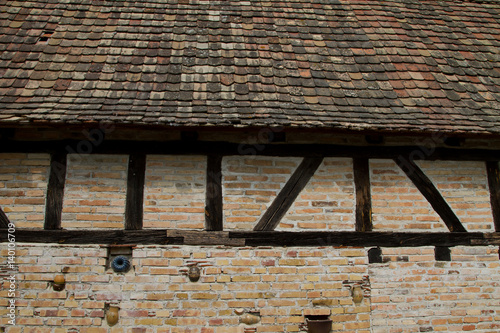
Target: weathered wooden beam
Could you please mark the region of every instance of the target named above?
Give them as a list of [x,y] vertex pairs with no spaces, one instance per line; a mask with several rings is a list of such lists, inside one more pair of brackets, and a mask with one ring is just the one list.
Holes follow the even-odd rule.
[[[48,243],[71,244],[93,244],[114,245],[127,244],[160,245],[164,244],[181,245],[208,245],[215,246],[219,245],[232,246],[308,246],[316,247],[331,246],[384,247],[459,246],[500,246],[500,233],[454,232],[443,232],[437,233],[425,232],[421,233],[387,232],[326,232],[322,231],[306,232],[247,231],[231,231],[225,232],[157,229],[128,230],[60,230],[27,229],[17,228],[15,234],[17,243]],[[0,229],[0,242],[8,242],[7,229]]]
[[245,240],[240,238],[229,238],[229,231],[209,231],[187,230],[167,230],[166,233],[168,238],[183,238],[183,245],[215,245],[238,246],[245,246]]
[[264,231],[252,232],[235,232],[229,232],[229,238],[245,238],[245,246],[342,246],[371,247],[375,246],[382,247],[409,247],[432,246],[459,246],[500,245],[500,233],[470,233],[466,232],[424,233],[363,232],[268,232]]
[[404,162],[400,159],[395,159],[395,161],[413,183],[427,200],[444,222],[450,231],[455,232],[468,232],[450,207],[429,178],[424,173],[411,159],[405,159]]
[[495,231],[500,232],[500,169],[498,161],[487,161],[486,165],[490,195],[490,199],[492,212],[494,223]]
[[8,228],[8,226],[10,223],[9,219],[8,218],[0,206],[0,228]]
[[[70,244],[101,244],[110,245],[133,244],[153,245],[172,244],[182,244],[182,238],[177,238],[167,237],[165,229],[123,230],[54,230],[28,229],[22,229],[18,228],[15,233],[16,243],[47,243]],[[0,242],[7,242],[7,232],[0,231]]]
[[125,230],[138,230],[142,229],[143,223],[143,212],[144,190],[146,163],[146,154],[134,154],[129,156],[126,202],[125,209]]
[[371,231],[373,227],[372,220],[371,193],[370,189],[369,160],[365,158],[354,158],[353,161],[354,179],[356,194],[356,214],[355,225],[356,231]]
[[[409,156],[413,159],[442,160],[500,161],[500,149],[470,149],[444,148],[438,147],[431,150],[418,146],[359,146],[320,144],[285,144],[281,143],[261,144],[257,145],[227,142],[197,141],[193,142],[185,141],[149,141],[105,140],[95,146],[87,153],[98,154],[135,154],[133,153],[172,155],[248,155],[313,157],[317,156],[332,157],[377,158],[396,159],[402,156]],[[0,152],[11,153],[21,152],[46,153],[61,152],[70,153],[74,152],[67,147],[77,147],[81,141],[73,140],[49,141],[27,141],[1,140],[0,145]]]
[[206,189],[205,225],[207,231],[219,231],[223,230],[223,207],[222,184],[222,170],[221,166],[222,162],[222,156],[218,155],[207,155]]
[[67,158],[67,154],[63,153],[55,153],[51,155],[50,171],[48,183],[47,187],[47,191],[45,213],[44,229],[51,230],[61,229],[61,224],[63,205],[64,191],[66,175]]
[[267,231],[274,230],[278,225],[283,217],[314,174],[324,159],[321,157],[306,157],[301,163],[280,192],[254,228],[255,231]]

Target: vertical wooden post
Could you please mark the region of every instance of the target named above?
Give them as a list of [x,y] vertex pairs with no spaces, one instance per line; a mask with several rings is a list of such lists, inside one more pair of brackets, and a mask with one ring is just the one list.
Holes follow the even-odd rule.
[[144,188],[146,164],[146,155],[138,153],[129,156],[126,203],[125,212],[125,230],[138,230],[142,229],[143,223],[143,210]]
[[370,185],[369,164],[369,160],[366,158],[354,158],[353,160],[354,180],[356,192],[356,231],[372,231],[373,227],[372,220],[371,193]]
[[494,223],[495,231],[500,233],[500,170],[498,161],[487,161],[486,165],[490,195],[491,206]]
[[205,218],[206,230],[211,231],[223,231],[223,207],[222,184],[222,155],[207,155],[207,162],[206,185],[206,199]]
[[61,229],[61,223],[63,206],[64,190],[66,176],[67,158],[67,153],[55,153],[51,155],[50,170],[47,191],[45,214],[44,229],[50,230]]

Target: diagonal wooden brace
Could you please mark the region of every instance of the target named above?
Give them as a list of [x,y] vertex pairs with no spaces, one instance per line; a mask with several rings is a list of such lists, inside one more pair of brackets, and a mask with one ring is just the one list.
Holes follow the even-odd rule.
[[394,160],[419,190],[442,219],[451,232],[467,232],[467,231],[453,211],[429,178],[424,173],[414,162],[412,159],[400,158]]
[[254,231],[272,231],[277,227],[281,220],[298,196],[303,189],[307,184],[318,168],[323,161],[323,157],[306,157],[298,167],[281,191],[264,214],[254,229]]

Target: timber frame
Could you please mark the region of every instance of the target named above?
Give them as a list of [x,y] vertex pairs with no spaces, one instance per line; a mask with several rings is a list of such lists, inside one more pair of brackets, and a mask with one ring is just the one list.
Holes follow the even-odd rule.
[[10,223],[9,219],[8,218],[1,208],[0,209],[0,228],[8,228]]
[[[303,160],[252,231],[223,231],[222,163],[223,156],[240,155],[255,155],[255,150],[242,150],[242,144],[226,142],[188,142],[184,141],[152,142],[104,140],[89,153],[96,154],[121,154],[129,156],[124,230],[62,230],[61,225],[67,154],[72,152],[67,147],[77,147],[79,141],[71,140],[37,142],[3,140],[1,153],[47,153],[51,155],[51,166],[48,184],[44,229],[16,229],[16,242],[74,244],[144,244],[258,246],[348,246],[367,247],[462,246],[500,245],[500,150],[436,148],[426,154],[414,154],[422,148],[418,146],[348,146],[321,144],[268,144],[260,148],[257,155],[274,156],[303,157]],[[143,198],[146,164],[146,156],[155,154],[168,155],[207,155],[205,231],[154,229],[142,229]],[[299,232],[279,232],[274,230],[282,218],[323,161],[324,157],[347,157],[353,159],[356,206],[355,231],[329,232],[325,231]],[[450,231],[437,233],[425,232],[372,232],[369,159],[393,159],[420,191],[443,220]],[[414,159],[470,161],[484,161],[487,172],[495,231],[490,233],[467,232],[455,214],[423,171],[414,163]],[[8,219],[0,209],[0,228],[5,230]],[[0,232],[0,242],[7,242],[7,232]]]

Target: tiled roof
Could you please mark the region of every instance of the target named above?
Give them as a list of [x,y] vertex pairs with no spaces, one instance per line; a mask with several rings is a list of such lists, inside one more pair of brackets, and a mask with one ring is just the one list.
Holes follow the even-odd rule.
[[0,125],[31,123],[84,123],[100,120],[143,125],[194,126],[263,126],[276,125],[313,128],[402,131],[441,131],[459,133],[500,133],[500,4],[496,1],[459,1],[397,0],[393,1],[301,0],[221,1],[185,0],[102,1],[93,0],[28,0],[24,1],[3,1],[0,8]]

